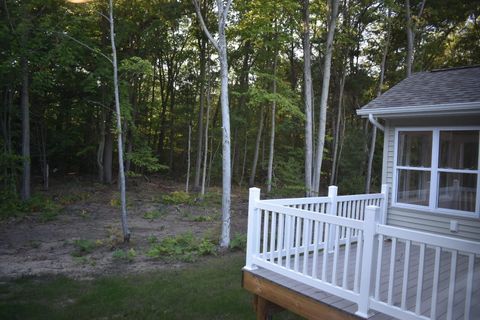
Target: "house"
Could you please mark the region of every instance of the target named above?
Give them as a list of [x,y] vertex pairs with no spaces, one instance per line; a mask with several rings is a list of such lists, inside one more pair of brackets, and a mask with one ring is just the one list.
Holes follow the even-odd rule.
[[260,200],[260,189],[250,188],[246,265],[243,270],[243,287],[254,294],[257,319],[264,319],[277,310],[288,309],[309,319],[480,319],[480,283],[480,67],[466,67],[417,73],[404,80],[359,110],[358,114],[369,119],[371,123],[384,132],[382,187],[381,193],[344,196],[338,196],[336,186],[331,186],[327,197]]
[[480,66],[472,67],[445,69],[415,73],[363,107],[357,113],[364,117],[369,117],[373,123],[384,122],[384,139],[382,183],[390,186],[390,201],[387,213],[387,224],[396,226],[416,229],[451,236],[480,241],[480,159],[479,155],[480,111]]

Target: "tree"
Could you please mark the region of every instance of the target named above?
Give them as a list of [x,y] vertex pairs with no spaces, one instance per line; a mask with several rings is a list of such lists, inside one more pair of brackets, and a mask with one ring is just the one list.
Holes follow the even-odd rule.
[[305,185],[306,195],[311,197],[312,189],[312,171],[313,149],[313,123],[312,106],[313,100],[312,87],[311,64],[310,25],[309,0],[303,0],[303,31],[302,35],[303,43],[304,69],[304,94],[305,116]]
[[[122,125],[120,102],[117,54],[115,40],[115,30],[113,10],[113,0],[109,0],[109,12],[108,16],[101,15],[108,20],[110,29],[110,38],[112,54],[112,59],[105,57],[111,62],[113,69],[114,95],[116,120],[116,128],[118,147],[118,155],[119,177],[121,205],[121,218],[124,241],[127,242],[130,240],[130,232],[128,226],[127,215],[126,192],[126,186],[124,166],[123,138]],[[71,2],[78,3],[91,1],[89,0],[71,0]],[[76,42],[82,43],[76,40]]]
[[217,0],[218,36],[218,40],[215,40],[208,29],[205,23],[197,0],[193,0],[198,19],[202,28],[209,40],[217,51],[220,65],[221,83],[221,95],[220,99],[221,103],[222,119],[222,186],[223,190],[222,197],[222,230],[220,246],[225,248],[229,246],[230,240],[230,214],[231,192],[231,168],[230,145],[230,117],[228,95],[228,74],[227,45],[225,31],[228,13],[232,0]]
[[339,1],[337,0],[331,0],[331,3],[329,0],[330,10],[329,24],[326,45],[325,60],[323,68],[323,72],[322,91],[319,110],[320,114],[319,117],[318,134],[314,172],[313,190],[315,194],[319,194],[322,162],[325,140],[326,128],[327,106],[329,91],[329,87],[332,55],[333,49],[333,41],[335,30],[338,11]]

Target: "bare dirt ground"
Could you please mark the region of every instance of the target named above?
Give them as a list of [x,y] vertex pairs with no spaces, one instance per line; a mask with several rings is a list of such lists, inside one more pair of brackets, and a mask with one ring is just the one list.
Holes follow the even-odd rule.
[[[178,235],[188,232],[200,237],[218,237],[220,230],[220,190],[209,190],[213,193],[208,203],[196,201],[191,205],[178,204],[170,205],[163,203],[162,196],[172,192],[184,190],[184,186],[175,182],[153,179],[149,181],[139,178],[129,181],[127,189],[129,224],[132,235],[129,244],[123,244],[122,239],[117,185],[108,186],[76,178],[72,178],[67,181],[55,182],[47,192],[41,192],[46,196],[61,204],[63,208],[52,220],[44,222],[41,218],[41,212],[32,213],[20,218],[10,218],[0,222],[0,278],[9,279],[33,275],[60,274],[75,278],[91,278],[97,275],[131,273],[135,273],[164,268],[176,268],[183,263],[147,257],[146,253],[151,246],[149,239],[155,237],[160,240],[166,237]],[[237,191],[232,197],[232,236],[238,233],[246,233],[247,219],[247,201],[246,194],[240,195]],[[93,249],[87,253],[78,254],[78,240],[94,244]],[[115,251],[122,250],[126,252],[133,248],[135,255],[133,259],[119,259],[114,255]],[[199,215],[206,219],[198,219]]]

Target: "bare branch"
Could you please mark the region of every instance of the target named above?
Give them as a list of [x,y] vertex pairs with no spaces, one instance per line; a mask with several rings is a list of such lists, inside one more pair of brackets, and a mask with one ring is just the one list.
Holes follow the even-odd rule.
[[224,20],[226,20],[228,13],[229,10],[232,2],[232,0],[227,0],[227,2],[225,6],[224,5],[224,10],[223,14],[224,16]]
[[71,36],[64,32],[56,32],[60,35],[70,39],[93,52],[98,54],[105,58],[106,59],[111,63],[113,63],[112,59],[98,50],[91,47],[79,40]]
[[200,8],[200,6],[197,0],[192,0],[193,4],[194,4],[196,13],[201,27],[209,40],[218,52],[219,50],[218,42],[213,38],[206,25],[203,18]]

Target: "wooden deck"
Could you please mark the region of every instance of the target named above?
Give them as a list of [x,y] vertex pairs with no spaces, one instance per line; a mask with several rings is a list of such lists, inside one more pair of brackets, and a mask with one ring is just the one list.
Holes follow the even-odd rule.
[[[407,253],[405,249],[405,243],[401,241],[396,242],[395,257],[393,267],[391,263],[392,241],[386,240],[383,244],[381,266],[379,271],[380,279],[380,288],[374,288],[378,294],[378,300],[386,302],[390,299],[395,306],[400,306],[402,302],[402,292],[407,292],[404,301],[405,307],[413,312],[417,309],[424,316],[431,317],[432,291],[435,287],[437,293],[436,304],[436,319],[447,319],[447,306],[449,297],[453,291],[453,311],[451,319],[464,319],[467,280],[472,279],[472,275],[468,276],[468,256],[457,253],[457,264],[452,264],[452,253],[446,250],[441,252],[438,282],[434,283],[435,250],[427,246],[425,253],[424,271],[419,280],[419,264],[420,246],[413,243]],[[317,306],[319,314],[323,314],[326,320],[333,317],[325,317],[325,306],[330,307],[331,312],[340,311],[344,313],[335,313],[339,319],[352,318],[357,308],[356,304],[263,268],[259,268],[252,271],[244,271],[247,275],[276,284],[281,288],[288,288],[298,296],[318,302]],[[349,256],[347,267],[333,270],[334,260],[334,254],[327,253],[326,276],[331,282],[334,273],[336,278],[336,283],[356,292],[355,266],[357,249],[354,242],[350,247],[348,255],[345,254],[345,246],[340,247],[336,266],[344,266],[344,257]],[[473,294],[469,320],[480,319],[480,257],[476,257],[473,271]],[[278,303],[275,299],[275,293],[281,290],[274,290],[267,294],[265,290],[255,290],[251,282],[247,287],[244,280],[244,287],[253,293],[262,296],[267,300],[274,302],[282,307],[298,313],[310,319],[317,318],[298,312],[293,305]],[[303,272],[303,268],[307,268],[308,274],[312,274],[312,259],[310,254],[305,264],[302,256],[298,264],[298,272]],[[395,319],[382,313],[375,313],[369,319],[378,320]],[[422,284],[421,300],[417,298],[417,288],[420,280]],[[452,289],[450,285],[451,273],[455,274],[455,284]],[[316,273],[320,278],[323,273],[321,262]],[[322,260],[325,251],[321,250],[317,259]],[[408,264],[405,264],[405,253],[409,254]],[[393,281],[389,281],[389,275],[392,271],[394,275]],[[282,259],[281,265],[286,266],[286,258]],[[293,266],[293,255],[290,262]],[[389,287],[391,294],[389,298]]]

